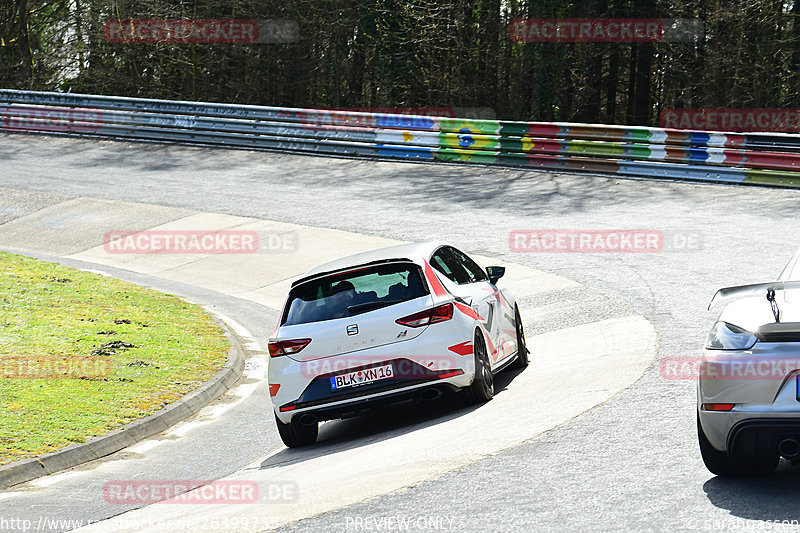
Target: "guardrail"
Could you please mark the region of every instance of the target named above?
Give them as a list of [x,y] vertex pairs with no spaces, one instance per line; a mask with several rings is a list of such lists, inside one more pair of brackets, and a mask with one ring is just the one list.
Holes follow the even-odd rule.
[[74,135],[144,141],[167,142],[363,157],[458,162],[568,171],[590,171],[623,176],[753,184],[800,188],[800,135],[785,134],[701,132],[658,128],[589,124],[502,121],[225,104],[9,90],[0,90],[0,131]]

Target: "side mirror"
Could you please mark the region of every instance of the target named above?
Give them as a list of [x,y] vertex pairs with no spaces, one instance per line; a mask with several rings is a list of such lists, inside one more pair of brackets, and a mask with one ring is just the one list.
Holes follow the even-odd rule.
[[489,278],[489,280],[492,284],[496,284],[496,283],[505,273],[505,267],[497,266],[490,266],[486,268],[486,272]]

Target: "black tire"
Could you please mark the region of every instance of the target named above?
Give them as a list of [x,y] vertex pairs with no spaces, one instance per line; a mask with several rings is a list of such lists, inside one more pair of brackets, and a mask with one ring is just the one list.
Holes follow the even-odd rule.
[[512,369],[523,369],[527,367],[529,363],[529,352],[526,345],[524,334],[523,326],[518,307],[515,304],[515,322],[516,336],[518,351],[517,356],[513,362],[508,367]]
[[468,387],[464,389],[464,400],[467,405],[472,405],[486,402],[492,399],[494,395],[494,389],[493,378],[487,353],[485,343],[481,334],[476,331],[474,343],[475,375],[472,384]]
[[276,424],[281,438],[286,446],[292,448],[310,445],[316,442],[318,435],[318,422],[307,426],[295,421],[289,424],[285,424],[278,419],[277,415],[275,415]]
[[780,459],[777,453],[767,457],[755,457],[750,460],[734,459],[726,452],[722,452],[715,449],[708,440],[702,428],[698,413],[697,420],[697,426],[699,445],[703,461],[707,469],[716,476],[725,477],[764,476],[774,471]]

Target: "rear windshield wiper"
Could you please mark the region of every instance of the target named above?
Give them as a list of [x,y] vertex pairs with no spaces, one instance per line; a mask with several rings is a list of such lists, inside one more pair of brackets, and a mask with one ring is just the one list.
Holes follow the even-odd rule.
[[361,304],[351,305],[347,307],[348,312],[353,313],[357,313],[369,310],[372,310],[392,305],[405,301],[401,299],[397,299],[395,300],[381,300],[364,303]]

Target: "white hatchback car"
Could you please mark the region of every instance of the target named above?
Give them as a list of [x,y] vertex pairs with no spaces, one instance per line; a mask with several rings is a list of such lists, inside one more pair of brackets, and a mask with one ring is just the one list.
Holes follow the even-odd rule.
[[446,244],[432,242],[395,246],[344,258],[313,269],[293,283],[277,326],[269,341],[269,388],[280,437],[289,448],[316,442],[319,421],[356,416],[379,406],[411,400],[433,400],[446,391],[462,391],[467,402],[476,403],[493,398],[493,375],[509,365],[521,369],[529,363],[520,314],[511,292],[497,283],[504,273],[504,267],[488,267],[485,271],[464,253]]

